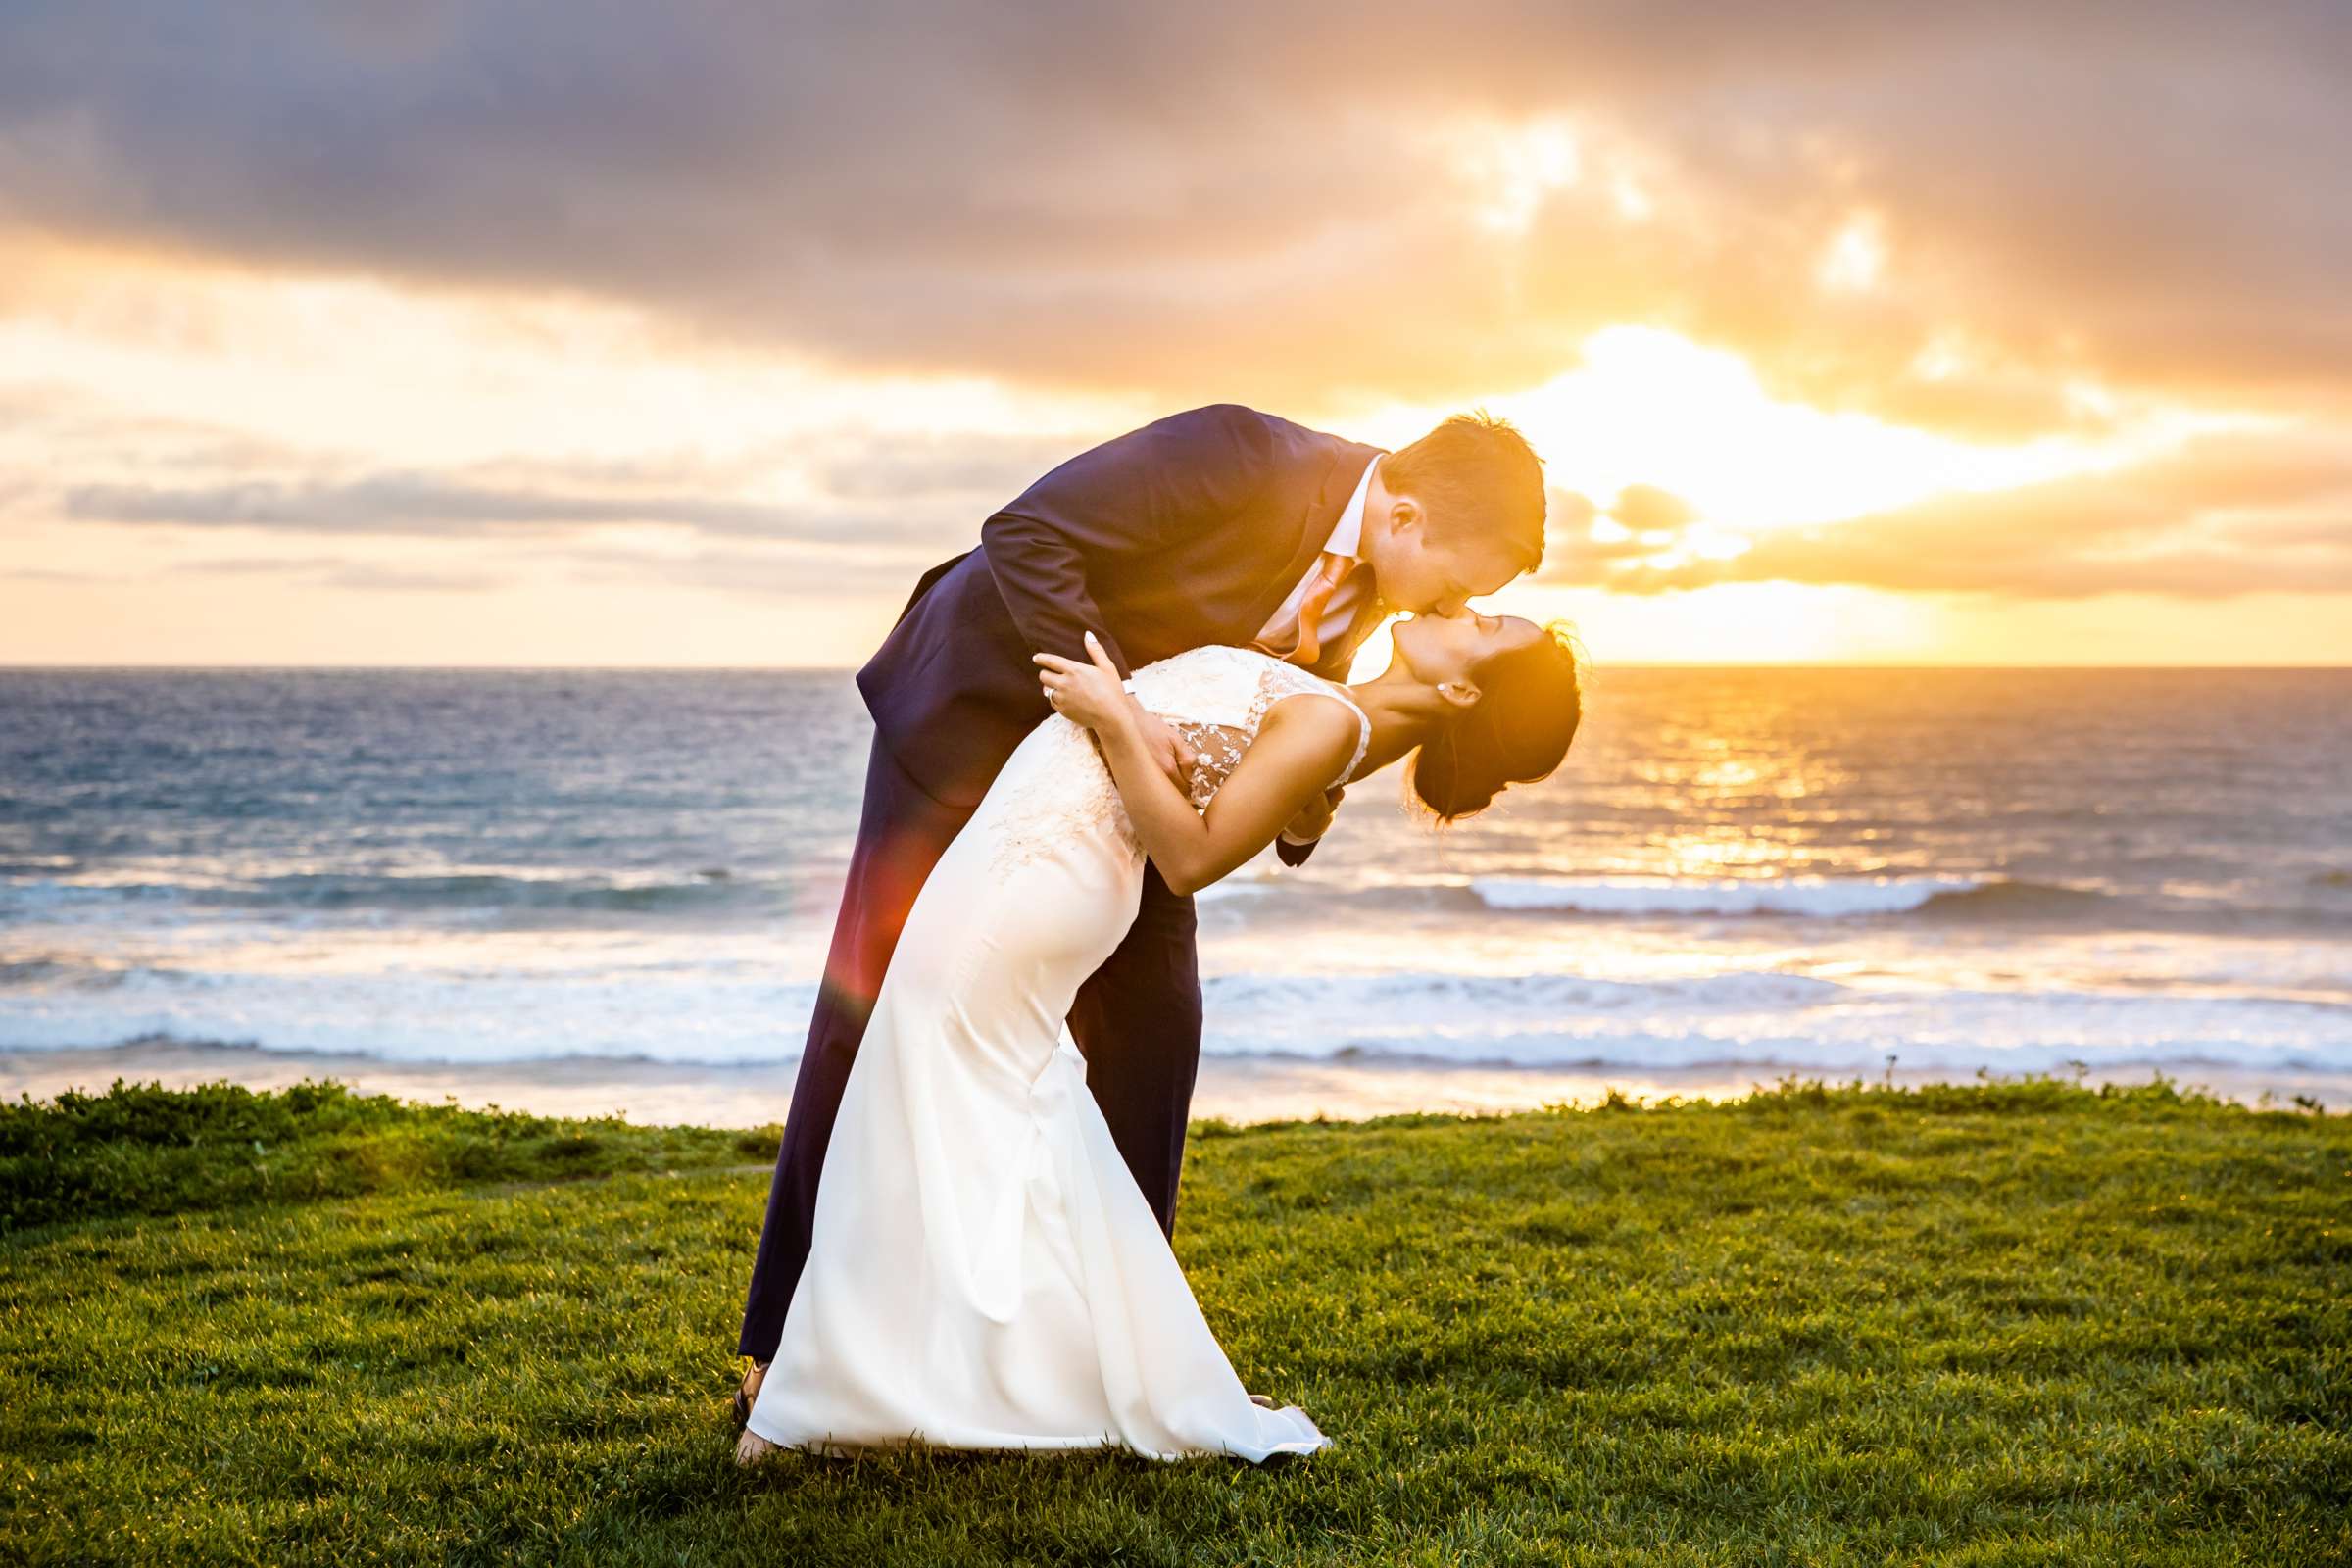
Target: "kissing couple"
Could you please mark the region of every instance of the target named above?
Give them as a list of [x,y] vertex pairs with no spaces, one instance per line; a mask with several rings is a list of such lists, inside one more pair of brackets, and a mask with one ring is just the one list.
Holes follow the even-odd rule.
[[[1164,417],[1070,458],[986,520],[977,547],[928,571],[858,682],[875,722],[861,818],[825,973],[791,1100],[738,1346],[754,1364],[734,1398],[743,1463],[786,1446],[832,1454],[911,1443],[980,1450],[1119,1446],[1151,1457],[1297,1455],[1331,1442],[1302,1409],[1248,1393],[1200,1310],[1169,1243],[1202,1021],[1192,897],[1272,844],[1291,866],[1308,858],[1346,786],[1410,754],[1409,792],[1440,820],[1460,818],[1559,765],[1581,721],[1580,662],[1567,628],[1468,610],[1543,561],[1545,503],[1541,461],[1507,420],[1462,414],[1391,453],[1234,404],[1216,404]],[[1343,685],[1360,644],[1394,611],[1406,611],[1384,673]]]

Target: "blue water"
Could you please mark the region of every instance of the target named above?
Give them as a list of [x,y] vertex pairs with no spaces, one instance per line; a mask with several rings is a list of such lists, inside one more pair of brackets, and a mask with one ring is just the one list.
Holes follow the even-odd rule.
[[[2352,671],[1857,669],[1604,668],[1592,675],[1586,730],[1559,775],[1443,834],[1404,812],[1392,775],[1351,791],[1333,837],[1302,871],[1262,858],[1201,900],[1210,1053],[1637,1069],[1733,1063],[1762,1071],[2052,1070],[2071,1064],[2352,1070]],[[0,670],[0,1051],[100,1046],[155,1037],[463,1063],[616,1056],[715,1063],[785,1061],[797,1054],[849,850],[870,729],[843,671]]]

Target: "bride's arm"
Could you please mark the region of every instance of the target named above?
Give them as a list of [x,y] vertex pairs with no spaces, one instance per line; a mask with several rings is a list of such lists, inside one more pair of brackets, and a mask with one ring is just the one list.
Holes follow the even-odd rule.
[[1279,702],[1203,813],[1152,761],[1134,706],[1119,688],[1115,670],[1097,647],[1093,665],[1038,655],[1060,712],[1095,732],[1139,840],[1172,892],[1190,894],[1222,878],[1269,844],[1308,802],[1318,799],[1333,777],[1352,758],[1360,730],[1353,712],[1334,701]]

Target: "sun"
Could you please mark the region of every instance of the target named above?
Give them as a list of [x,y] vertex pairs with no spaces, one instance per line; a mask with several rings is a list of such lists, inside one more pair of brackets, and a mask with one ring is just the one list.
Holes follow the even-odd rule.
[[[1628,323],[1598,330],[1583,341],[1577,366],[1538,386],[1486,399],[1482,406],[1513,421],[1543,456],[1549,486],[1582,496],[1598,511],[1585,521],[1594,542],[1650,547],[1633,561],[1664,571],[1697,561],[1732,561],[1775,529],[1829,526],[1948,494],[2001,490],[2137,462],[2180,439],[2190,427],[2162,410],[2137,423],[2115,419],[2095,438],[2065,432],[2004,445],[1969,441],[1854,412],[1833,412],[1771,395],[1749,359],[1664,329]],[[1610,594],[1604,581],[1575,589],[1526,584],[1497,597],[1494,608],[1521,613],[1559,613],[1577,620],[1594,649],[1633,662],[1818,662],[1929,659],[1942,628],[1940,607],[1887,591],[1781,582],[1733,582],[1657,595]],[[1390,448],[1413,440],[1452,410],[1397,404],[1351,422]]]

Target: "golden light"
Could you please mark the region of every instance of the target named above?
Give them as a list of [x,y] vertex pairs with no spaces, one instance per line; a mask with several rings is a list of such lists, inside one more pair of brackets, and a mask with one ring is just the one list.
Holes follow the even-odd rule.
[[[1704,522],[1733,535],[1836,521],[1951,492],[2002,489],[2145,459],[2211,422],[2161,411],[2099,439],[2061,434],[2006,446],[1973,443],[1849,412],[1833,413],[1770,396],[1745,358],[1661,328],[1628,325],[1607,327],[1584,340],[1579,367],[1541,386],[1485,400],[1485,407],[1515,421],[1544,457],[1549,482],[1604,504],[1633,484],[1657,486],[1688,502]],[[1411,440],[1450,410],[1398,404],[1373,412],[1360,421],[1369,438],[1390,446]]]
[[[1492,611],[1543,621],[1563,617],[1576,624],[1598,680],[1606,681],[1608,665],[1623,663],[1916,662],[1932,658],[1942,633],[1942,613],[1933,602],[1862,588],[1772,582],[1741,582],[1654,596],[1616,595],[1597,588],[1550,583],[1516,583],[1483,604]],[[1367,641],[1352,668],[1351,678],[1367,678],[1386,667],[1393,650],[1385,630]]]
[[270,274],[225,265],[23,239],[0,246],[9,309],[0,313],[0,365],[39,367],[44,384],[91,391],[112,413],[247,433],[268,445],[348,455],[372,466],[444,465],[519,458],[657,461],[683,452],[723,459],[767,451],[783,436],[809,430],[1020,433],[1139,423],[1159,412],[1095,397],[1014,390],[981,376],[848,375],[785,355],[682,338],[649,315],[618,305],[561,296],[401,288],[367,277]]
[[1508,127],[1483,123],[1448,128],[1441,137],[1441,153],[1477,195],[1477,219],[1485,227],[1502,233],[1524,233],[1549,195],[1578,183],[1583,172],[1582,144],[1574,125],[1562,117],[1545,117]]
[[1868,213],[1857,215],[1829,242],[1816,271],[1817,280],[1825,289],[1863,292],[1878,284],[1886,262],[1886,248],[1877,217]]
[[1629,174],[1620,172],[1612,181],[1611,193],[1618,215],[1628,222],[1642,222],[1652,217],[1655,211],[1655,204],[1644,187]]

